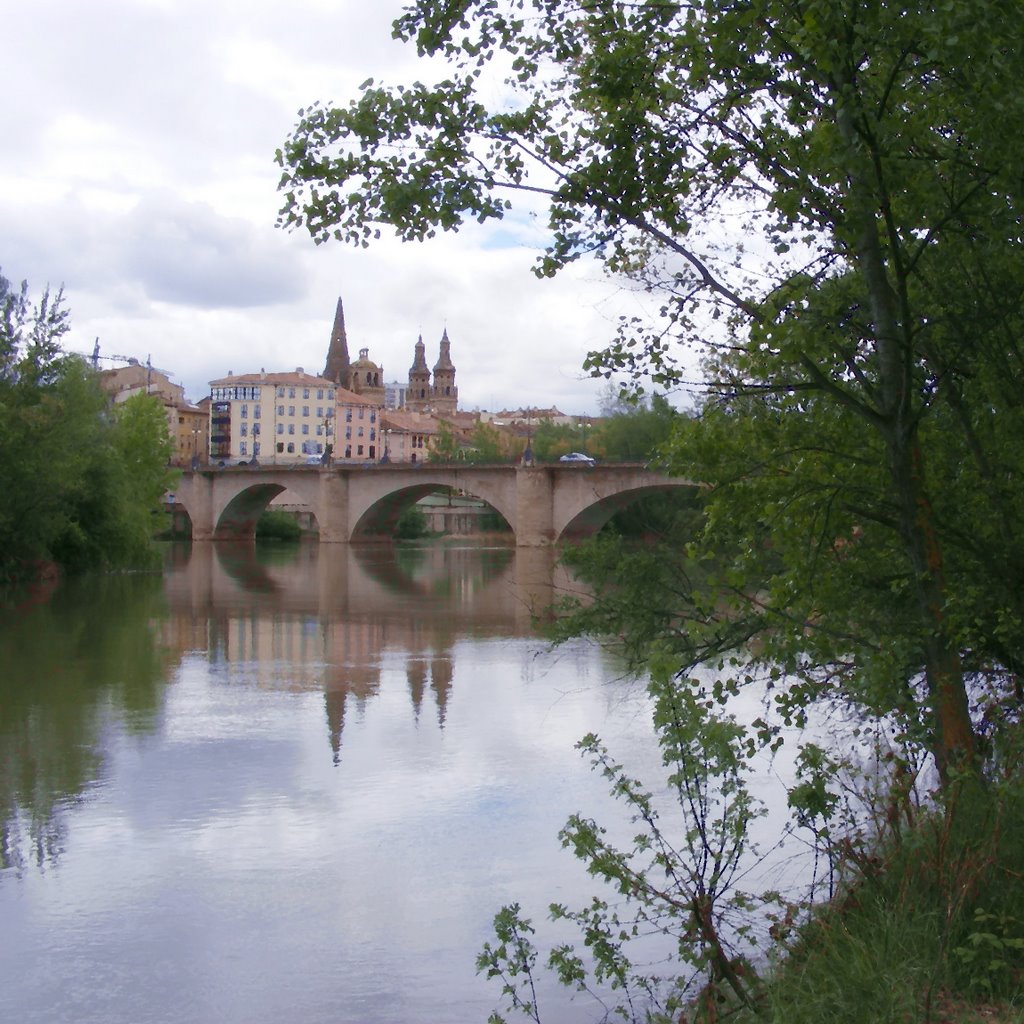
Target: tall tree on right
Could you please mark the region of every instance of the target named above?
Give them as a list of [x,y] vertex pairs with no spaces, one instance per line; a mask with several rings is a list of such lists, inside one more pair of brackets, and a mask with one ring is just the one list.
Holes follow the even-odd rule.
[[[705,344],[709,402],[698,425],[681,424],[679,448],[748,533],[734,539],[754,576],[732,590],[785,650],[822,636],[821,663],[854,644],[860,656],[892,646],[890,696],[906,690],[909,672],[922,675],[933,751],[944,780],[978,763],[967,688],[973,671],[994,661],[1009,674],[1020,668],[1020,469],[1021,207],[1024,154],[1024,61],[1018,5],[1010,0],[963,0],[910,4],[870,0],[696,0],[692,3],[546,0],[417,0],[396,23],[396,35],[452,65],[441,83],[388,90],[370,82],[348,108],[309,107],[281,151],[284,226],[303,226],[316,238],[368,244],[385,222],[408,240],[503,216],[515,197],[546,203],[551,240],[537,271],[552,275],[585,252],[667,294],[662,323],[623,323],[618,340],[587,360],[592,372],[648,374],[661,387],[679,378],[678,343]],[[891,571],[887,588],[877,565],[852,589],[868,551]],[[492,68],[504,72],[511,95],[495,89]],[[872,615],[871,594],[893,615]],[[844,571],[812,571],[840,558]],[[758,515],[742,501],[768,502]],[[711,509],[711,533],[724,523]]]

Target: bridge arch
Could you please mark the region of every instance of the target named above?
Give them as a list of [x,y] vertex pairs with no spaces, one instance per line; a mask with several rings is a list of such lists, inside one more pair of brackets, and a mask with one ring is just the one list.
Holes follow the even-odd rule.
[[316,473],[261,472],[249,469],[208,471],[186,474],[175,495],[175,506],[188,516],[194,540],[228,540],[253,539],[257,521],[275,498],[284,493],[294,494],[298,502],[309,507],[315,520],[320,524],[322,513],[321,493]]
[[580,540],[592,536],[598,532],[619,512],[635,504],[645,497],[660,493],[677,492],[684,487],[692,489],[693,485],[667,481],[663,483],[635,486],[591,500],[574,512],[569,508],[556,538],[556,542]]
[[389,473],[378,472],[359,476],[359,494],[350,493],[349,518],[349,539],[353,541],[363,540],[385,531],[390,533],[403,510],[431,493],[456,491],[485,502],[506,521],[514,533],[516,528],[516,492],[513,467],[499,467],[498,473],[478,472],[445,466],[430,468],[429,464],[415,470],[399,469]]
[[[363,511],[351,529],[350,540],[354,542],[382,534],[394,535],[396,525],[403,512],[422,498],[441,492],[443,487],[435,483],[417,482],[413,484],[398,487],[381,497]],[[483,501],[508,523],[507,517],[482,495],[458,489],[460,493]],[[449,493],[453,493],[453,488],[444,488]],[[509,522],[509,529],[513,528]]]

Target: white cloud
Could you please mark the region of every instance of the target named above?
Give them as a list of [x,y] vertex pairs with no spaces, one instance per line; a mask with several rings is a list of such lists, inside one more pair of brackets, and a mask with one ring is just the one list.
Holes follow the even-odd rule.
[[365,251],[325,244],[275,229],[279,171],[272,157],[296,122],[297,109],[317,100],[345,103],[367,77],[390,82],[432,75],[410,48],[391,39],[390,23],[402,10],[403,0],[300,0],[286,7],[268,0],[38,0],[5,11],[6,58],[0,66],[0,89],[9,100],[0,110],[4,150],[0,160],[0,263],[7,278],[28,278],[34,290],[64,283],[73,319],[69,348],[89,353],[97,336],[103,353],[150,357],[184,383],[192,399],[206,394],[208,381],[232,371],[324,365],[336,298],[344,297],[351,348],[368,347],[389,378],[405,378],[417,335],[423,333],[430,361],[445,327],[451,339],[463,406],[557,405],[571,412],[595,411],[598,386],[580,373],[583,357],[612,338],[616,314],[634,301],[583,264],[553,281],[537,281],[530,270],[543,231],[528,213],[414,246],[386,240]]

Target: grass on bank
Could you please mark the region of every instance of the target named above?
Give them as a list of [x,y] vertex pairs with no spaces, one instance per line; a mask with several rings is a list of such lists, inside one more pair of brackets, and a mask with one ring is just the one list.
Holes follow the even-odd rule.
[[850,879],[835,900],[814,910],[809,920],[781,940],[758,1013],[733,1012],[710,993],[692,1019],[708,1021],[731,1019],[741,1024],[768,1021],[779,1024],[955,1024],[1024,1022],[1024,784],[963,792],[950,813],[900,811],[904,818],[864,856],[848,851],[844,867]]

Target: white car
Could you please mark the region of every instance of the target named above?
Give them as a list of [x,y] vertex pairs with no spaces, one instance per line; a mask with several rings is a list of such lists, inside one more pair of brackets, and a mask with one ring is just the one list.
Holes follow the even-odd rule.
[[560,457],[559,461],[563,463],[572,463],[583,464],[592,466],[595,465],[595,460],[588,455],[578,452],[571,452]]

